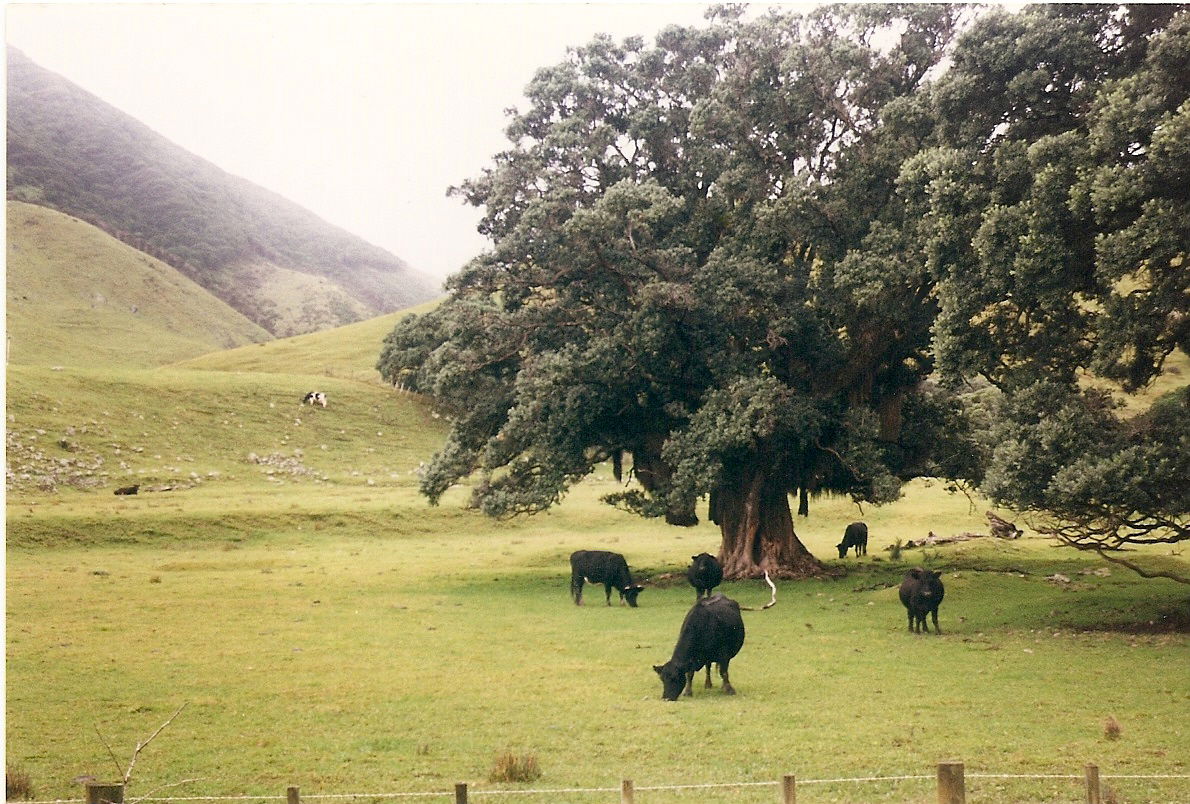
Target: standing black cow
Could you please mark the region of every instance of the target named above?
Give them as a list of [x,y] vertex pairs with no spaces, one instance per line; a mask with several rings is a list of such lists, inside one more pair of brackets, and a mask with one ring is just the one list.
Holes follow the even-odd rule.
[[606,593],[607,603],[610,607],[610,594],[613,587],[619,591],[621,602],[627,601],[629,606],[637,608],[637,597],[644,587],[634,583],[625,558],[620,554],[608,551],[590,550],[581,550],[573,553],[570,558],[572,571],[571,584],[571,593],[576,605],[582,605],[582,592],[584,581],[604,584]]
[[745,639],[745,631],[739,604],[718,592],[712,596],[699,600],[689,611],[684,619],[672,657],[666,664],[653,668],[661,678],[663,686],[663,699],[673,701],[683,692],[691,697],[693,676],[705,666],[707,670],[706,686],[711,687],[710,671],[712,662],[718,664],[724,693],[735,694],[729,680],[728,667],[731,660],[740,651]]
[[722,582],[723,576],[722,566],[716,558],[705,552],[692,557],[692,563],[687,572],[687,578],[696,591],[696,600],[711,596],[711,590]]
[[854,546],[857,556],[867,554],[868,528],[864,522],[853,522],[846,527],[842,542],[836,546],[838,550],[840,559],[845,558],[848,550]]
[[907,610],[909,630],[914,633],[930,633],[926,621],[927,614],[932,614],[935,633],[941,634],[938,622],[938,609],[944,597],[944,586],[940,578],[940,572],[915,567],[907,573],[900,587],[899,598]]

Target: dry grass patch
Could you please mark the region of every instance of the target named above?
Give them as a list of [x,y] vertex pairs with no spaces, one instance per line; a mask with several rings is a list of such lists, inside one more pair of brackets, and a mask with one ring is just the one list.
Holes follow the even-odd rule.
[[516,754],[511,751],[506,751],[497,755],[487,778],[492,782],[532,782],[540,778],[542,774],[537,757],[533,754]]

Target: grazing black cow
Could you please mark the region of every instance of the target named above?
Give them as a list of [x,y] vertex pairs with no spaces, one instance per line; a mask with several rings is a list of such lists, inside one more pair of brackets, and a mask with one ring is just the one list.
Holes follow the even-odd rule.
[[302,404],[308,404],[312,406],[318,404],[325,408],[327,405],[327,396],[324,392],[316,391],[310,391],[305,394],[302,400]]
[[576,605],[582,605],[582,590],[584,581],[604,584],[606,593],[607,603],[610,607],[610,595],[613,587],[619,591],[621,602],[627,601],[629,606],[637,608],[637,597],[644,587],[634,583],[625,558],[620,554],[608,551],[594,550],[581,550],[573,553],[570,558],[572,570],[571,585],[571,593]]
[[938,622],[938,609],[944,597],[944,586],[940,578],[940,572],[915,567],[907,573],[900,587],[899,598],[907,610],[909,630],[914,633],[930,633],[926,621],[927,614],[932,614],[935,633],[941,634]]
[[711,596],[711,590],[722,582],[723,576],[722,566],[716,558],[705,552],[692,557],[692,563],[687,572],[687,578],[696,591],[696,600]]
[[139,488],[139,484],[118,488],[114,490],[113,494],[118,495],[134,495],[138,494]]
[[842,542],[836,546],[838,550],[840,559],[845,558],[848,550],[854,546],[857,556],[867,554],[868,528],[864,522],[853,522],[846,527]]
[[692,684],[694,675],[705,666],[707,670],[706,686],[711,687],[711,663],[718,663],[724,694],[736,693],[730,683],[728,669],[730,661],[740,651],[745,639],[745,631],[739,605],[719,592],[696,602],[684,619],[672,657],[666,664],[653,668],[662,679],[664,700],[675,701],[684,690],[685,695],[692,696]]

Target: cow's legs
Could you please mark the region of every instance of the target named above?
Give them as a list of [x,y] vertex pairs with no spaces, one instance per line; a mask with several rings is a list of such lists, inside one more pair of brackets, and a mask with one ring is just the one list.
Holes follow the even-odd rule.
[[584,581],[583,575],[572,575],[571,586],[571,593],[576,605],[582,605],[582,592]]
[[725,694],[734,695],[735,691],[729,680],[728,671],[729,659],[728,661],[719,662],[719,670],[722,681],[723,691]]
[[706,666],[706,672],[705,687],[709,689],[713,687],[711,676],[712,668],[712,663],[708,662]]
[[915,633],[915,620],[913,612],[910,610],[907,611],[908,623],[908,629],[911,633]]
[[692,696],[692,683],[696,672],[686,672],[687,682],[683,694],[686,696]]
[[605,588],[607,605],[609,606],[611,605],[610,600],[610,595],[613,587],[609,584],[605,584]]
[[931,612],[935,631],[935,634],[941,634],[940,629],[938,623],[938,612],[936,608]]

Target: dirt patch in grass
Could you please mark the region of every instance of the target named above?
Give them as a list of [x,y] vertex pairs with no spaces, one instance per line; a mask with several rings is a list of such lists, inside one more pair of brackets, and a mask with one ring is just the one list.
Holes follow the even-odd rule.
[[1100,624],[1077,626],[1075,630],[1086,632],[1106,632],[1130,634],[1190,634],[1190,600],[1187,600],[1184,606],[1162,609],[1146,619],[1134,621],[1106,621]]

